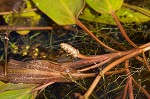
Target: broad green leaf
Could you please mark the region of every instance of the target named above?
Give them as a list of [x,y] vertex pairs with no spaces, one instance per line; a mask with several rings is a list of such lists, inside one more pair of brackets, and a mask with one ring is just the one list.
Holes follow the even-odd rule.
[[94,9],[96,11],[100,13],[111,13],[112,10],[115,11],[119,9],[122,5],[123,4],[123,0],[86,0],[86,1],[90,7]]
[[[137,12],[133,10],[128,9],[130,8],[121,7],[120,9],[116,11],[116,14],[119,19],[120,22],[125,23],[129,23],[127,24],[133,23],[137,23],[137,24],[145,22],[150,21],[150,17],[147,16],[141,13]],[[91,9],[92,8],[86,7],[83,12],[83,14],[78,17],[81,19],[86,20],[92,22],[104,23],[107,24],[116,25],[116,23],[113,18],[110,14],[100,14]],[[150,10],[145,9],[143,8],[139,8],[145,11],[146,12],[150,12]]]
[[[4,15],[3,18],[4,18],[6,23],[8,23],[9,26],[21,26],[19,27],[23,26],[22,27],[28,26],[28,27],[32,26],[36,26],[40,23],[38,23],[41,17],[41,16],[33,11],[29,11],[31,12],[21,12],[21,14],[15,13],[7,15]],[[29,1],[27,1],[26,3],[27,7],[23,10],[31,10],[32,8],[31,2]],[[27,30],[25,31],[17,31],[17,33],[19,33],[21,35],[25,35],[29,33],[29,31]]]
[[31,92],[33,88],[25,88],[27,89],[14,90],[6,91],[0,94],[0,98],[1,97],[0,99],[28,99],[32,99],[32,94],[31,96],[32,93]]
[[35,98],[37,93],[36,92],[34,93],[31,92],[33,88],[34,88],[39,84],[20,84],[6,83],[0,82],[0,99],[34,99]]
[[58,24],[61,25],[65,25],[74,24],[76,23],[75,21],[75,17],[76,19],[82,10],[85,4],[84,0],[33,0],[33,1],[42,12],[44,13],[54,21]]

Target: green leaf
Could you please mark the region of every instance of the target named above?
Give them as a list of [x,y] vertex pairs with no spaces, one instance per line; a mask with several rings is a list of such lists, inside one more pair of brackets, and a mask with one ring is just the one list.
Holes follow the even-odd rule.
[[32,93],[31,92],[33,88],[27,88],[29,89],[24,89],[16,90],[6,91],[0,94],[1,99],[32,99]]
[[39,84],[20,84],[6,83],[0,82],[0,99],[31,99],[35,98],[37,93],[36,92],[34,93],[31,92],[33,88],[34,88]]
[[[139,24],[145,22],[150,21],[150,17],[147,16],[141,13],[137,12],[133,10],[128,9],[130,8],[121,7],[120,9],[116,11],[116,14],[120,22],[125,23],[131,24],[129,23],[135,23]],[[116,23],[113,18],[110,14],[100,14],[91,9],[92,8],[86,7],[83,12],[83,14],[78,17],[81,19],[86,20],[92,22],[104,23],[107,24],[116,25]],[[150,12],[150,10],[148,11],[147,9],[141,8],[139,8],[143,10],[141,11]]]
[[100,13],[111,13],[112,10],[115,11],[119,9],[120,9],[121,5],[122,7],[123,1],[124,0],[86,0],[86,1],[90,7],[94,9],[96,11]]
[[65,25],[74,24],[76,23],[75,21],[75,17],[76,19],[82,10],[85,4],[84,0],[33,0],[33,1],[42,12],[44,13],[54,21],[58,24],[61,25]]

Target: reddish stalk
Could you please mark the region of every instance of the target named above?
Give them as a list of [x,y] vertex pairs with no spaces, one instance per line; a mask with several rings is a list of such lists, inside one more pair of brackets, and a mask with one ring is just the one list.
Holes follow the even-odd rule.
[[32,92],[37,91],[50,85],[56,82],[50,82],[45,84],[44,84],[37,87],[32,90]]
[[128,91],[129,97],[130,99],[134,99],[133,91],[132,82],[131,76],[132,78],[131,73],[129,69],[129,60],[126,60],[125,63],[126,73],[128,76],[127,82],[128,84]]
[[90,93],[91,94],[98,83],[102,76],[103,75],[108,71],[116,66],[121,63],[128,59],[129,59],[137,55],[143,51],[140,49],[135,49],[135,51],[134,51],[129,54],[124,56],[119,59],[116,60],[112,63],[102,70],[103,71],[98,74],[100,75],[97,75],[97,76],[87,91],[84,95],[85,97],[89,97]]
[[114,11],[112,9],[111,14],[113,17],[118,26],[118,27],[120,30],[122,34],[129,43],[129,45],[130,43],[133,47],[138,48],[138,47],[135,43],[131,41],[123,28],[121,24]]
[[124,92],[122,98],[122,99],[126,99],[128,87],[129,84],[127,80],[125,87],[124,88]]
[[131,77],[127,79],[129,79],[128,91],[129,95],[129,97],[130,99],[134,99],[133,88],[132,84],[132,80]]
[[66,43],[61,43],[60,45],[62,49],[63,47],[63,51],[64,50],[71,55],[76,58],[79,58],[89,60],[96,59],[100,61],[101,61],[114,58],[116,57],[120,57],[124,55],[128,54],[134,51],[135,49],[130,50],[126,51],[118,52],[114,53],[110,53],[101,55],[91,55],[89,56],[81,54],[80,53],[78,49],[76,49],[70,45]]
[[[110,37],[102,33],[101,34],[100,36],[102,37],[106,37],[106,39],[108,39],[110,41],[114,42],[117,46],[123,50],[128,50],[118,42]],[[139,61],[142,62],[144,62],[144,60],[139,56],[134,57]],[[144,49],[144,46],[143,47]],[[141,48],[142,48],[142,47],[141,46]]]
[[120,70],[110,71],[105,73],[105,75],[118,74],[122,73],[126,71],[126,69],[118,69]]
[[131,53],[120,58],[116,60],[105,68],[98,74],[100,75],[97,75],[97,76],[87,91],[84,95],[84,97],[87,97],[85,98],[89,97],[90,93],[91,94],[98,83],[102,76],[103,75],[108,71],[110,70],[119,64],[125,61],[126,60],[136,56],[141,53],[143,52],[141,51],[146,51],[150,50],[150,46],[146,46],[144,45],[149,45],[147,44],[142,45],[146,48],[140,49],[135,49],[135,51],[131,52]]
[[78,70],[80,72],[82,72],[90,70],[101,66],[111,60],[112,59],[109,59],[105,60],[97,64],[93,65],[89,67]]
[[86,26],[77,19],[75,20],[77,25],[80,27],[90,36],[97,42],[102,46],[107,49],[113,52],[119,52],[119,51],[112,48],[106,45],[97,38],[90,30],[86,28]]

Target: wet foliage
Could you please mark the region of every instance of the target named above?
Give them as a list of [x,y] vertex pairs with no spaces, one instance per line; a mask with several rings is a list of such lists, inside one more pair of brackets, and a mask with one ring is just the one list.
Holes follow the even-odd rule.
[[[29,62],[32,68],[33,65],[32,61],[41,60],[45,61],[49,60],[61,64],[70,62],[72,63],[83,59],[73,57],[69,54],[64,51],[60,46],[61,43],[67,43],[78,49],[81,53],[88,56],[92,55],[101,55],[113,52],[108,49],[103,47],[98,43],[84,31],[81,26],[77,24],[75,25],[71,24],[62,26],[58,25],[56,21],[51,19],[39,10],[35,10],[36,14],[41,15],[37,22],[34,17],[28,16],[31,20],[26,19],[33,22],[26,22],[29,23],[36,23],[38,24],[22,26],[23,27],[33,27],[35,26],[40,27],[49,26],[53,29],[33,30],[15,30],[20,25],[16,25],[17,21],[10,25],[2,15],[0,15],[0,28],[4,26],[9,25],[4,29],[0,30],[0,39],[1,37],[0,46],[0,51],[1,67],[3,67],[6,60],[5,51],[7,48],[7,58],[8,64],[13,59],[17,60],[19,64],[23,66],[17,69],[19,72],[16,71],[15,70],[16,66],[10,65],[12,70],[16,72],[9,75],[17,77],[22,77],[20,76],[15,76],[20,72],[20,68],[22,69]],[[82,78],[77,80],[69,78],[69,82],[64,80],[67,76],[63,76],[63,80],[57,79],[56,83],[53,84],[45,88],[36,95],[36,99],[58,99],[63,98],[70,99],[74,99],[81,96],[85,94],[93,82],[96,77],[90,78]],[[120,50],[120,51],[133,49],[132,45],[128,43],[121,33],[117,25],[102,23],[95,21],[80,19],[79,16],[79,20],[101,41],[105,44],[114,49]],[[118,74],[112,73],[105,74],[101,79],[89,97],[89,99],[99,99],[118,98],[122,97],[125,90],[125,88],[129,75],[125,71]],[[121,23],[128,36],[138,47],[142,45],[150,42],[150,25],[149,21],[142,23],[137,23],[133,22],[129,24],[127,23]],[[150,93],[150,72],[147,68],[145,63],[140,61],[134,57],[129,60],[129,67],[130,73],[135,80],[146,90]],[[0,12],[7,12],[12,11],[12,8],[16,9],[17,4],[23,2],[20,0],[13,0],[13,4],[8,4],[9,0],[2,0],[3,2],[0,1],[0,8]],[[82,73],[93,73],[97,75],[109,65],[115,61],[113,58],[112,60],[103,65],[87,71]],[[144,98],[148,98],[140,91],[140,87],[135,87],[137,83],[132,83],[133,86],[134,98],[139,99]],[[112,68],[111,71],[115,71],[119,70],[124,69],[125,62],[122,63],[115,66],[117,67]],[[145,55],[148,66],[150,63],[150,51],[145,51]],[[142,8],[142,4],[132,1],[125,0],[125,3],[134,4]],[[51,72],[57,71],[61,71],[61,68],[64,73],[65,69],[57,66],[60,70],[55,69],[54,65],[53,67]],[[16,14],[17,18],[14,20],[18,19],[22,20],[19,13],[23,13],[23,10]],[[91,64],[90,64],[83,66],[76,70],[82,69],[86,67],[91,66]],[[17,79],[18,82],[14,82],[12,78],[11,82],[19,83],[23,79]],[[38,85],[33,85],[31,89],[27,89],[27,94],[34,87]],[[4,15],[9,17],[13,19],[13,14],[11,15]],[[143,53],[138,54],[143,60]],[[148,8],[147,4],[143,3],[144,7]],[[27,82],[35,84],[32,79],[32,81],[27,81]],[[41,67],[37,69],[47,71]],[[1,72],[4,73],[3,69],[1,68]],[[99,13],[94,12],[96,16]],[[8,36],[9,38],[8,42],[6,42]],[[22,9],[26,9],[27,5]],[[5,34],[9,32],[9,36]],[[99,64],[93,62],[92,64]],[[31,73],[30,78],[34,71]],[[38,78],[42,75],[35,77]],[[32,7],[35,7],[34,3]],[[131,97],[127,95],[127,98]],[[44,83],[43,81],[39,84]],[[32,97],[30,96],[25,99]],[[5,44],[8,43],[8,46]]]

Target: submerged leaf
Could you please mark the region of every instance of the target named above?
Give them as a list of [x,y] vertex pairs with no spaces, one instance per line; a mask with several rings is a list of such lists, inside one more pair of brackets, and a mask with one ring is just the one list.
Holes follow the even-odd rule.
[[[33,26],[37,26],[39,21],[41,17],[41,16],[33,11],[30,11],[30,12],[12,13],[14,14],[4,15],[3,18],[4,18],[6,23],[10,26],[23,26],[21,27],[29,26],[27,27]],[[24,10],[29,10],[33,8],[33,7],[30,1],[26,1],[28,2],[25,2],[27,6]],[[29,31],[27,30],[25,31],[17,31],[17,33],[19,33],[21,35],[25,35],[29,33]]]
[[54,21],[58,24],[61,25],[65,25],[74,24],[76,23],[75,21],[75,17],[76,19],[82,10],[85,4],[84,0],[70,0],[72,1],[68,0],[44,0],[44,3],[43,0],[33,0],[33,1],[42,12],[44,13]]
[[20,84],[6,83],[0,82],[0,95],[1,99],[32,99],[36,97],[36,92],[33,93],[31,92],[33,88],[34,88],[39,84]]
[[114,0],[116,1],[112,0],[86,0],[89,6],[92,8],[96,11],[100,13],[111,13],[111,10],[115,11],[119,9],[120,9],[121,5],[122,7],[123,1],[124,0]]
[[[121,7],[120,9],[116,11],[116,14],[120,22],[125,23],[130,23],[128,24],[133,23],[139,23],[137,24],[144,22],[150,21],[150,17],[147,16],[141,13],[137,12],[133,10],[128,9],[130,8]],[[107,24],[116,25],[116,24],[113,18],[110,14],[100,14],[92,10],[91,8],[87,7],[86,7],[83,12],[83,14],[78,17],[81,19],[86,20],[92,22],[104,23]],[[145,11],[147,11],[147,9],[141,8],[139,8]]]

